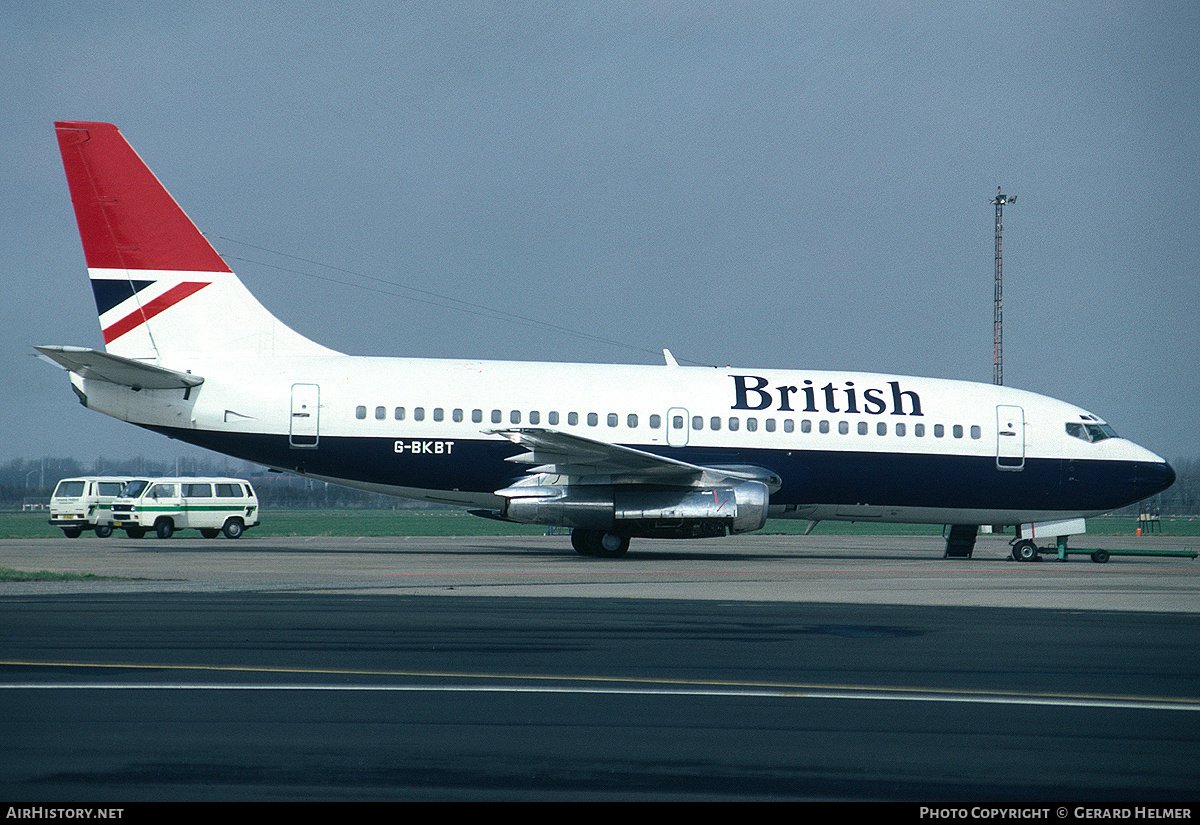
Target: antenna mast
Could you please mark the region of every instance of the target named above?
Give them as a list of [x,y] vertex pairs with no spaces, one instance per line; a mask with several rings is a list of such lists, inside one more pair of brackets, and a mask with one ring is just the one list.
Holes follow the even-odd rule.
[[995,205],[995,272],[994,295],[994,351],[993,384],[1003,385],[1002,351],[1003,347],[1003,309],[1002,286],[1002,222],[1003,206],[1007,203],[1015,203],[1017,195],[1005,196],[998,185],[997,195],[991,203]]

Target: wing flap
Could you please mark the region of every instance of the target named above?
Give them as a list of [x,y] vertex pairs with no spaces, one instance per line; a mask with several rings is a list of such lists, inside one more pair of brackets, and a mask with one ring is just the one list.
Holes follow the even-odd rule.
[[669,484],[689,486],[719,483],[730,479],[763,481],[773,490],[779,490],[781,481],[776,474],[763,468],[750,466],[724,467],[698,465],[630,447],[595,440],[554,430],[534,428],[490,430],[529,450],[512,457],[508,461],[532,466],[527,472],[571,477],[586,476],[609,476],[626,483]]

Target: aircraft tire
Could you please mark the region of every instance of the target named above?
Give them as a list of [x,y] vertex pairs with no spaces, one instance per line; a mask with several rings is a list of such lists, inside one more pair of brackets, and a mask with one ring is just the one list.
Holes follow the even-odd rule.
[[1014,544],[1012,552],[1012,556],[1015,560],[1025,562],[1032,562],[1038,560],[1038,549],[1032,540],[1024,540]]
[[591,537],[593,531],[580,529],[577,528],[572,530],[571,537],[572,546],[579,555],[586,556],[594,555],[594,550],[592,546]]
[[594,555],[605,558],[615,558],[623,556],[627,553],[630,542],[630,537],[607,532],[596,531],[596,536],[594,541],[596,548]]

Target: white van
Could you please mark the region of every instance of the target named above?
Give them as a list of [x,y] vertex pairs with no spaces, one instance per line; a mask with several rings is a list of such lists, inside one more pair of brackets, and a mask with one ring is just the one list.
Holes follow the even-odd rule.
[[131,538],[141,538],[149,530],[154,530],[159,538],[169,538],[177,529],[198,529],[205,538],[214,538],[222,531],[228,538],[237,538],[245,530],[258,524],[258,500],[250,483],[242,479],[222,478],[157,478],[146,480],[136,480],[126,485],[112,507],[112,526],[124,529]]
[[111,534],[111,506],[122,490],[133,479],[129,477],[85,477],[61,479],[51,496],[49,524],[62,529],[68,538],[78,538],[85,529],[94,531],[97,536],[103,538]]

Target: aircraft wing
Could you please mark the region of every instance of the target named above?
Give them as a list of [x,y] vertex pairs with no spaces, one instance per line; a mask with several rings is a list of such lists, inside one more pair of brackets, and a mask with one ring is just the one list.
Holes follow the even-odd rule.
[[612,476],[614,481],[629,483],[694,485],[718,483],[729,479],[762,481],[776,491],[782,482],[777,475],[763,468],[750,466],[723,467],[698,465],[633,448],[595,440],[554,430],[535,428],[514,428],[487,432],[501,435],[529,451],[506,459],[515,463],[532,465],[527,472],[569,476]]
[[98,379],[135,389],[159,389],[190,388],[203,383],[204,379],[196,375],[180,372],[87,348],[63,346],[35,346],[36,350],[43,356],[68,370],[88,379]]

